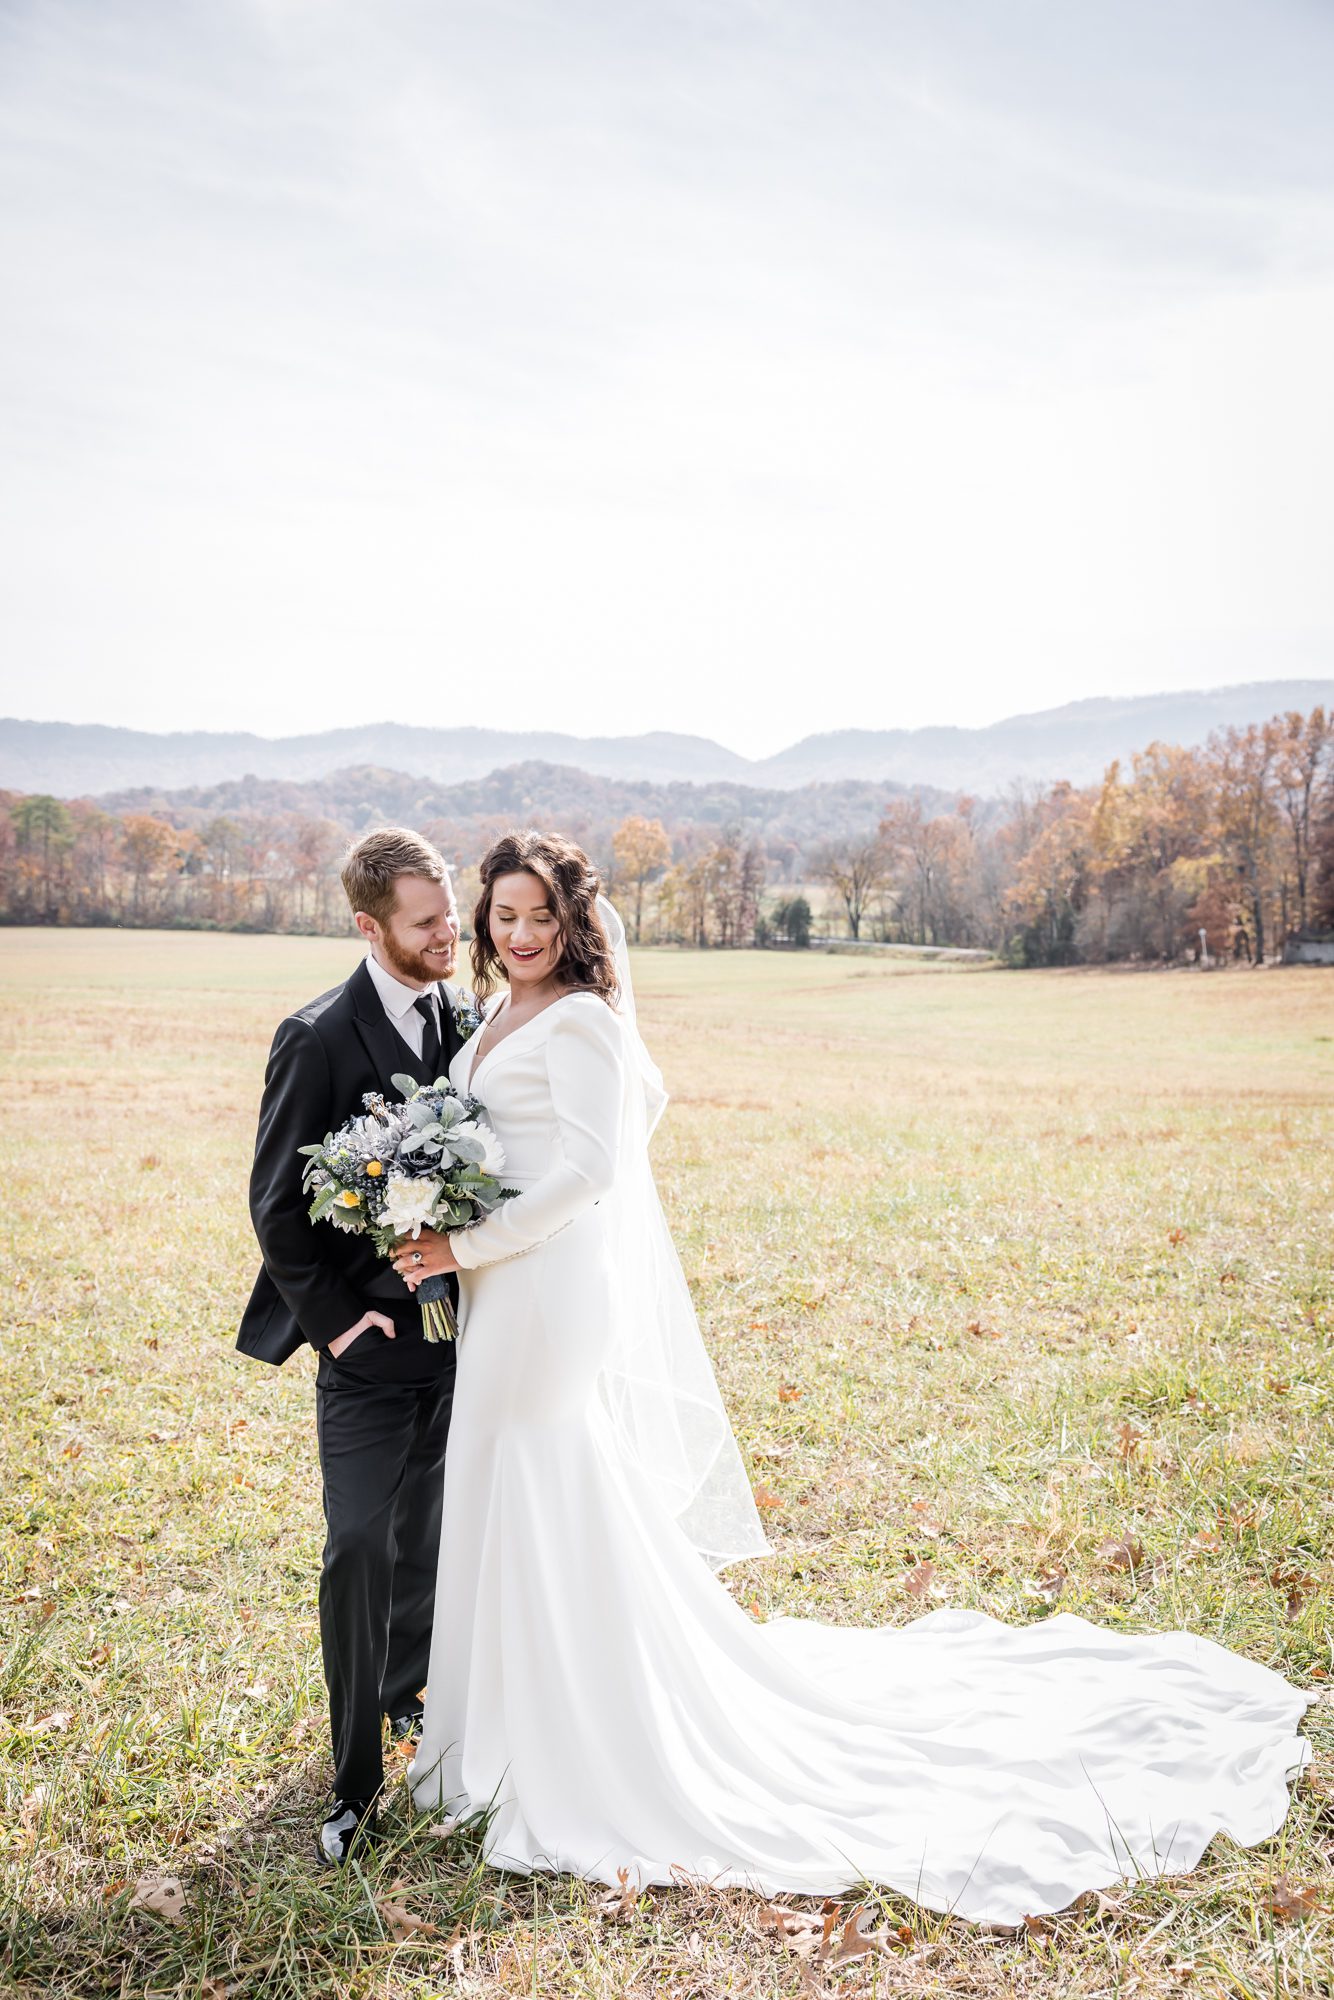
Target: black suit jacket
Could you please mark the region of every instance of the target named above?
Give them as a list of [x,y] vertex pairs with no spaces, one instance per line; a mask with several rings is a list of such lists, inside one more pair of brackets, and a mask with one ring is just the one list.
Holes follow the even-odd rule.
[[[312,1226],[301,1182],[305,1163],[297,1148],[317,1142],[362,1110],[363,1093],[374,1090],[393,1096],[392,1074],[407,1073],[429,1082],[424,1067],[391,1024],[364,961],[344,982],[282,1020],[273,1041],[266,1072],[250,1186],[250,1211],[263,1262],[239,1330],[237,1346],[244,1353],[281,1365],[307,1341],[318,1350],[356,1323],[370,1306],[406,1309],[412,1294],[367,1238],[343,1233],[324,1221]],[[442,1071],[460,1045],[451,1006],[441,1007]]]

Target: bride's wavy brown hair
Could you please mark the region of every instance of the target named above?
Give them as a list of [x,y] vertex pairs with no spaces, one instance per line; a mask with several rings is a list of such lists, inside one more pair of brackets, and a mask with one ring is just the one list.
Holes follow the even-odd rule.
[[490,934],[490,917],[495,881],[508,874],[525,871],[543,885],[558,925],[563,950],[554,975],[568,990],[589,990],[613,1005],[618,991],[614,959],[595,902],[601,886],[598,873],[578,844],[562,836],[534,830],[510,829],[492,845],[480,862],[481,892],[473,913],[473,939],[470,950],[475,991],[482,997],[508,977]]

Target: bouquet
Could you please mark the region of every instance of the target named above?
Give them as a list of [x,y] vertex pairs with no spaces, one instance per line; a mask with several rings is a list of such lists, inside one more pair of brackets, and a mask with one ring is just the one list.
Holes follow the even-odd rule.
[[[326,1220],[348,1233],[369,1235],[381,1255],[391,1256],[402,1237],[417,1237],[424,1225],[446,1233],[482,1218],[518,1191],[501,1186],[504,1153],[478,1099],[461,1097],[444,1078],[423,1086],[409,1075],[395,1074],[390,1081],[403,1098],[390,1104],[379,1092],[363,1095],[364,1115],[350,1120],[321,1143],[298,1148],[306,1160],[302,1184],[311,1197],[311,1222]],[[444,1277],[434,1273],[418,1287],[414,1296],[422,1308],[424,1335],[431,1342],[455,1337],[457,1328]]]

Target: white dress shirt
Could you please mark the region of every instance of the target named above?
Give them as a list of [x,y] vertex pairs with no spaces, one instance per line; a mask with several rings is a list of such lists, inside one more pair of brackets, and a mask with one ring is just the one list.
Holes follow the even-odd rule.
[[442,1049],[444,1044],[443,982],[435,982],[420,990],[409,986],[383,967],[372,955],[367,954],[367,967],[390,1023],[419,1059],[422,1053],[425,1024],[416,1007],[417,1000],[424,996],[432,999]]

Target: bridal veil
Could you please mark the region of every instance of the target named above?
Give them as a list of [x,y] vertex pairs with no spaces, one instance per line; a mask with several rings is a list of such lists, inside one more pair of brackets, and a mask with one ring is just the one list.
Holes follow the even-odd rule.
[[604,1399],[622,1440],[654,1483],[687,1536],[716,1569],[737,1559],[768,1553],[768,1546],[656,1189],[648,1152],[649,1142],[668,1100],[662,1078],[639,1033],[624,923],[608,898],[598,897],[598,908],[615,961],[619,990],[617,1010],[625,1027],[631,1074],[624,1096],[616,1185],[604,1202],[615,1293],[613,1341],[601,1385]]

